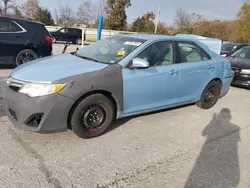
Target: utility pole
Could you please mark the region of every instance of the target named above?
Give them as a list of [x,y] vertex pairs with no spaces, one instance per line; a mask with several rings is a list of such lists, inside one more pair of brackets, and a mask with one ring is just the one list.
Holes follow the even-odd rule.
[[159,20],[160,10],[160,5],[159,5],[156,17],[155,26],[155,33],[157,33],[157,29]]

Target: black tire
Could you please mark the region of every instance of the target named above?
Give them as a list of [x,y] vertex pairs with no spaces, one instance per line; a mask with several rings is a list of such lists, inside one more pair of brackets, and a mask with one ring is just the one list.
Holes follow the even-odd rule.
[[207,85],[202,94],[200,100],[197,104],[200,108],[205,109],[209,109],[213,107],[217,102],[219,98],[221,89],[221,83],[218,81],[212,81]]
[[94,94],[85,98],[78,102],[71,112],[69,118],[69,122],[74,133],[81,138],[86,138],[84,139],[93,138],[99,136],[105,133],[106,131],[112,123],[114,119],[114,106],[111,100],[105,96],[101,94]]
[[21,51],[17,54],[16,59],[15,63],[17,67],[18,66],[29,61],[33,60],[38,58],[38,56],[36,52],[32,50],[28,49],[26,49]]

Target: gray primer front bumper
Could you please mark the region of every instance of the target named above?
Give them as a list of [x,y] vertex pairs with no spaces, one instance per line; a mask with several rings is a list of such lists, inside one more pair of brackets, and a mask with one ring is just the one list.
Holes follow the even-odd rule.
[[[51,132],[59,132],[68,130],[67,125],[67,120],[68,114],[71,108],[74,103],[74,101],[66,97],[56,94],[41,97],[31,98],[26,95],[12,90],[8,87],[6,87],[4,92],[5,98],[5,109],[8,117],[15,127],[22,130],[29,131],[44,133]],[[42,113],[44,114],[40,123],[37,127],[32,127],[25,124],[28,118],[36,113]],[[13,109],[15,112],[18,120],[14,119],[10,112],[9,108]]]

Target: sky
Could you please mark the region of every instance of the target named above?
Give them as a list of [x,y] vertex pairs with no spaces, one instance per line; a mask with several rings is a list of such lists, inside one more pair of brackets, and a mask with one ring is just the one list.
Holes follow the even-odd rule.
[[[244,1],[248,1],[250,4],[250,0],[131,0],[132,7],[128,8],[127,11],[128,23],[132,22],[138,17],[142,15],[148,11],[152,11],[157,12],[158,6],[160,6],[160,15],[159,19],[169,25],[173,23],[175,16],[176,11],[181,8],[185,10],[190,13],[194,12],[203,15],[206,19],[211,20],[230,20],[234,19]],[[76,11],[78,6],[85,0],[40,0],[40,5],[44,6],[53,12],[56,7],[60,4],[67,4]],[[16,0],[16,3],[22,3],[27,0]],[[91,0],[96,1],[98,0]]]

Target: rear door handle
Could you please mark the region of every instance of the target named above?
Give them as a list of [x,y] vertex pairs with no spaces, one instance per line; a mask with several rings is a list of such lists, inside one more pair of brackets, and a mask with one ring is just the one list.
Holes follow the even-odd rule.
[[214,66],[212,65],[208,65],[207,68],[211,70],[215,69],[214,68]]
[[174,69],[168,72],[170,73],[168,74],[173,75],[177,75],[179,72],[176,70]]

